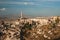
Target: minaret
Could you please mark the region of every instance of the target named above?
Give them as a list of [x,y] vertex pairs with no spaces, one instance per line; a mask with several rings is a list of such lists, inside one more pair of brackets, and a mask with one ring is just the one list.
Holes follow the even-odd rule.
[[23,18],[22,15],[22,10],[21,13],[21,18]]

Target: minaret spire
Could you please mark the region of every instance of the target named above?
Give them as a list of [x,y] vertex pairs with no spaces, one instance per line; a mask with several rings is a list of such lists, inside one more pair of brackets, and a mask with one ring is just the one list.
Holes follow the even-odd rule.
[[21,18],[23,18],[22,15],[22,10],[21,13]]

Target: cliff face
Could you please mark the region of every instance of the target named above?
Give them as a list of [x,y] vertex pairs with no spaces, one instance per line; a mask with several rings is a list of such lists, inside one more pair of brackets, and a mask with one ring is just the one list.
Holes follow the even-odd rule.
[[[27,20],[25,19],[25,20],[23,19],[23,21],[21,20],[20,21],[17,21],[17,22],[19,22],[19,25],[15,25],[15,23],[10,23],[10,22],[8,23],[1,22],[1,24],[0,24],[0,40],[60,40],[60,20],[59,17],[53,18],[52,19],[47,19],[47,21],[44,19],[41,20],[40,18],[38,21],[37,19],[32,20],[28,19]],[[44,21],[46,21],[47,23],[45,24],[45,22]],[[36,22],[35,20],[37,20]],[[15,21],[16,22],[16,21]]]

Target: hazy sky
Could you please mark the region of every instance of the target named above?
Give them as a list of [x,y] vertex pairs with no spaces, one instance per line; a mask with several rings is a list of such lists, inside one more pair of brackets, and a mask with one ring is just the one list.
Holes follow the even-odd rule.
[[19,16],[22,9],[24,15],[26,16],[30,16],[34,17],[39,16],[59,16],[60,14],[60,0],[0,0],[0,16],[17,16],[18,15]]

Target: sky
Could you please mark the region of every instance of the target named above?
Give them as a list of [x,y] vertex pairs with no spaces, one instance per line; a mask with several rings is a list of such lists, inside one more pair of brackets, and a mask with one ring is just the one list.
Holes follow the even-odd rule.
[[0,16],[5,17],[3,16],[8,16],[6,17],[11,16],[16,16],[14,17],[19,16],[20,16],[21,11],[22,11],[24,16],[34,17],[45,16],[60,16],[60,0],[0,0]]

